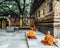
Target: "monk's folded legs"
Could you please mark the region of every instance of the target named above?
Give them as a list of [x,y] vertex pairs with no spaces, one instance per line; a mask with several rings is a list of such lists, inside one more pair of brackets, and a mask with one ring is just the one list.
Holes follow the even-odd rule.
[[34,36],[28,36],[29,39],[38,39]]

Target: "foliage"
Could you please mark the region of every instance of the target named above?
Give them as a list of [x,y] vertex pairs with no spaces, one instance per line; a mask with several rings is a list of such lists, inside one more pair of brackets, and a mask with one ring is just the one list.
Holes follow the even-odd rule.
[[[5,13],[5,12],[8,13],[11,10],[17,14],[19,15],[21,13],[19,12],[19,8],[17,4],[19,3],[14,1],[17,1],[17,0],[1,0],[1,2],[0,2],[0,6],[2,6],[0,7],[0,12],[4,12]],[[25,5],[24,12],[23,12],[23,16],[26,17],[29,14],[29,10],[30,10],[31,3],[29,2],[29,3],[26,3],[26,0],[25,0],[25,4],[24,4],[24,0],[18,0],[20,4],[21,7],[21,9],[23,11],[23,8]],[[4,6],[8,6],[8,7],[4,7]],[[12,7],[9,6],[12,5]],[[1,8],[1,7],[3,7]],[[8,8],[9,7],[9,8]],[[2,9],[3,8],[3,9]]]

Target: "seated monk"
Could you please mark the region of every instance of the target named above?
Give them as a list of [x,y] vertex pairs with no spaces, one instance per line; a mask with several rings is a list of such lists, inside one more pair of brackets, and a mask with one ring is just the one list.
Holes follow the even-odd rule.
[[34,24],[33,31],[36,31],[36,26]]
[[50,36],[50,31],[48,31],[47,35],[46,35],[44,40],[40,41],[45,45],[52,46],[56,45],[53,43],[58,42],[56,38],[55,40],[51,34]]
[[29,34],[27,34],[29,39],[36,39],[35,34],[35,30],[34,32],[32,27],[31,30],[27,33]]

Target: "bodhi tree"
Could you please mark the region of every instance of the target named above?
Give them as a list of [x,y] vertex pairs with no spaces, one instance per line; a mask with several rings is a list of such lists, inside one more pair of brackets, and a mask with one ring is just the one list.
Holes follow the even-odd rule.
[[[0,14],[4,16],[6,15],[6,16],[10,14],[13,15],[20,16],[21,14],[26,17],[27,15],[27,13],[28,15],[30,11],[30,7],[32,3],[31,4],[31,0],[1,0],[0,3]],[[1,14],[1,12],[2,12],[2,13]]]

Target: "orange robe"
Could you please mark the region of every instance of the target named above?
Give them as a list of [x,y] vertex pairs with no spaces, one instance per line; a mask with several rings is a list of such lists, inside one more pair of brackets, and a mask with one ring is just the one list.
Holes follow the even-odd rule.
[[32,30],[31,29],[28,33],[28,38],[31,39],[37,39],[35,36],[35,32]]
[[42,42],[44,45],[53,46],[54,45],[53,36],[52,36],[48,34],[49,35],[46,35],[44,40],[42,40]]
[[32,30],[31,29],[28,33],[28,36],[35,36],[35,32]]

